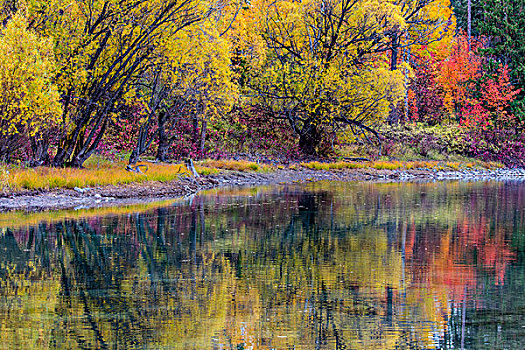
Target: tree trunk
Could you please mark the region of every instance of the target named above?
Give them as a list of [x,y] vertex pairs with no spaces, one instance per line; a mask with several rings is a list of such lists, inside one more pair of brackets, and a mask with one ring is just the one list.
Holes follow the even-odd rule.
[[190,172],[193,177],[200,177],[198,173],[195,168],[193,161],[191,158],[189,158],[185,160],[185,164],[187,168]]
[[[391,71],[397,70],[397,65],[399,49],[400,38],[397,32],[392,35],[391,52],[391,62],[390,67]],[[399,110],[397,106],[391,103],[390,107],[390,111],[389,115],[387,119],[387,123],[392,124],[396,124],[399,119]]]
[[196,147],[199,143],[199,133],[198,118],[196,114],[194,114],[192,118],[193,128],[193,142]]
[[19,148],[20,146],[19,142],[16,141],[20,139],[15,135],[9,135],[3,138],[0,138],[0,161],[7,163],[11,162],[10,161],[10,157],[12,153],[13,150]]
[[146,145],[146,140],[149,127],[149,122],[148,120],[148,124],[141,126],[137,140],[137,142],[130,156],[128,164],[132,165],[136,164],[139,160],[140,155],[144,153],[148,147]]
[[69,166],[73,167],[74,168],[83,168],[83,164],[87,158],[75,156],[69,164]]
[[204,157],[204,152],[206,135],[207,123],[206,119],[203,118],[201,124],[201,131],[200,140],[199,151],[199,155],[201,158]]
[[30,166],[33,167],[37,166],[50,165],[51,159],[48,151],[49,147],[49,143],[41,139],[31,138],[31,147],[33,155],[30,161]]
[[169,147],[169,143],[168,136],[165,130],[166,118],[165,112],[160,112],[158,119],[158,136],[159,140],[156,159],[159,161],[164,162],[167,160],[166,154]]
[[399,46],[399,41],[400,39],[397,33],[392,34],[391,53],[391,62],[390,67],[391,71],[397,70],[397,65]]
[[128,164],[131,165],[133,165],[137,163],[139,159],[139,153],[138,146],[136,146],[133,150],[130,156]]
[[77,168],[83,168],[83,164],[96,150],[103,136],[106,129],[108,120],[105,119],[95,135],[92,131],[86,139],[83,133],[83,131],[78,139],[70,162],[66,162],[66,165]]
[[79,125],[77,125],[71,133],[67,133],[60,139],[59,144],[60,145],[54,158],[53,159],[52,166],[56,167],[60,167],[71,166],[71,163],[69,162],[73,155],[76,155],[79,148],[79,144],[78,146],[79,139],[83,139],[83,134],[86,128],[85,122],[80,120]]
[[317,155],[317,146],[319,145],[320,141],[320,136],[316,129],[310,132],[306,132],[300,135],[299,142],[299,147],[302,153],[306,155]]
[[52,164],[53,167],[64,167],[67,153],[65,148],[63,147],[59,147],[55,156],[53,159]]
[[396,124],[399,122],[400,116],[399,106],[392,104],[390,106],[390,110],[389,115],[387,118],[387,123],[390,125]]
[[152,127],[153,122],[155,117],[157,117],[156,109],[158,108],[158,104],[154,106],[154,110],[149,113],[146,122],[140,126],[136,144],[130,156],[128,164],[132,165],[136,164],[139,160],[140,156],[146,152],[151,145],[155,137],[154,135],[150,134],[150,130]]

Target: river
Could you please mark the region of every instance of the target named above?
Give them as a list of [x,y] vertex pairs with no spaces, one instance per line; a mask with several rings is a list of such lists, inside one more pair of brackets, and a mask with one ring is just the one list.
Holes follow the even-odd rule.
[[496,182],[366,183],[319,182],[304,184],[206,191],[192,198],[144,206],[76,212],[57,212],[30,214],[8,213],[0,217],[0,349],[497,349],[525,349],[525,182]]

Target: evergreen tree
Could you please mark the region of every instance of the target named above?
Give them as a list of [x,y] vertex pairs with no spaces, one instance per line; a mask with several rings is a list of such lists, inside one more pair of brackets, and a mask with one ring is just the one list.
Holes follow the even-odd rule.
[[[494,72],[496,72],[500,64],[508,65],[511,70],[511,82],[516,88],[521,89],[520,96],[513,102],[513,110],[516,116],[520,118],[522,124],[525,122],[525,0],[485,0],[481,1],[473,1],[472,6],[473,16],[472,20],[473,34],[483,36],[488,40],[486,48],[482,50],[483,55],[488,59],[488,68],[492,67]],[[460,0],[456,3],[460,3],[456,11],[458,18],[458,25],[465,26],[467,0]]]

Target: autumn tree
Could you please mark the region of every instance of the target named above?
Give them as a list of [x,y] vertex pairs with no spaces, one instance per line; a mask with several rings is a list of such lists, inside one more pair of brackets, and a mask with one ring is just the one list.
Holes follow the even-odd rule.
[[35,164],[48,158],[47,147],[43,147],[42,143],[45,131],[57,123],[61,110],[57,88],[52,81],[56,62],[54,58],[52,41],[48,38],[39,36],[35,31],[28,29],[28,21],[25,14],[25,10],[19,10],[18,12],[9,16],[6,26],[0,29],[0,158],[5,161],[9,159],[10,154],[18,148],[23,147],[29,140],[33,149],[32,157]]
[[155,66],[154,57],[160,42],[187,26],[200,20],[204,14],[197,12],[198,2],[192,0],[150,1],[124,1],[108,0],[65,2],[58,0],[48,3],[40,3],[33,12],[37,20],[35,26],[41,32],[53,36],[56,42],[55,50],[60,64],[57,81],[62,93],[64,111],[61,125],[63,132],[59,139],[58,149],[53,161],[54,166],[69,166],[80,167],[95,151],[111,119],[115,117],[117,102],[130,96],[133,89],[133,83],[145,72]]
[[248,93],[252,102],[262,105],[277,118],[286,119],[299,136],[299,146],[304,154],[315,154],[320,143],[328,130],[341,130],[349,126],[357,133],[371,133],[377,135],[373,127],[383,120],[388,112],[389,101],[398,101],[403,93],[403,76],[399,71],[391,72],[385,56],[376,51],[385,42],[385,32],[396,26],[406,26],[396,6],[378,1],[345,0],[341,1],[312,0],[303,2],[281,1],[269,3],[261,1],[251,5],[263,12],[253,24],[259,31],[265,46],[264,51],[257,53],[257,47],[245,51],[244,58],[251,61],[255,69],[246,75]]
[[[390,69],[394,70],[398,69],[398,63],[403,62],[409,64],[413,63],[411,57],[414,51],[416,52],[423,47],[427,56],[431,56],[435,51],[446,50],[446,46],[451,40],[453,36],[455,28],[455,20],[449,0],[399,0],[394,2],[399,7],[401,15],[406,23],[406,27],[394,27],[387,33],[389,40],[387,49],[390,53]],[[388,122],[395,123],[399,121],[401,112],[398,106],[392,102],[390,114],[389,113]],[[405,69],[405,81],[408,82],[408,73]],[[405,96],[406,106],[408,103],[408,95]],[[440,45],[443,41],[446,45]]]
[[399,0],[394,2],[400,10],[400,14],[406,23],[405,27],[394,26],[386,33],[390,39],[389,48],[391,52],[390,59],[390,66],[391,70],[397,69],[400,57],[399,54],[400,49],[404,49],[416,45],[423,45],[427,46],[444,38],[451,35],[455,26],[453,15],[449,0]]
[[[196,145],[198,154],[203,154],[205,145],[206,133],[208,121],[219,118],[221,114],[229,112],[238,94],[236,86],[233,82],[230,58],[230,46],[228,40],[222,35],[224,22],[228,17],[212,13],[197,24],[190,25],[164,40],[158,50],[157,66],[153,72],[147,72],[140,82],[141,86],[136,89],[138,95],[147,98],[147,113],[141,125],[136,146],[130,158],[130,164],[135,163],[140,155],[146,151],[156,136],[158,143],[156,158],[161,161],[166,161],[168,149],[177,136],[172,133],[181,119],[189,118],[193,128],[192,143]],[[155,123],[157,127],[157,133],[152,135],[149,131]]]
[[439,77],[439,62],[432,53],[429,58],[424,55],[420,56],[417,52],[413,54],[413,60],[412,64],[414,71],[414,76],[409,87],[408,96],[408,118],[412,121],[424,122],[431,126],[442,122],[446,120],[448,114],[448,110],[444,108],[444,91],[442,86],[436,82]]
[[450,115],[455,115],[457,121],[461,121],[461,110],[468,104],[471,91],[471,83],[481,77],[483,73],[483,59],[476,53],[483,47],[479,41],[473,48],[473,52],[468,52],[468,41],[466,36],[459,34],[456,38],[449,56],[442,59],[437,65],[437,75],[436,82],[441,88],[443,92],[444,106]]

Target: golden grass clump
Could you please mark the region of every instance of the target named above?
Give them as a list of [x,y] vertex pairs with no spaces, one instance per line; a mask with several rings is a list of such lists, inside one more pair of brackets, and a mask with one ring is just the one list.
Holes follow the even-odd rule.
[[362,163],[341,161],[330,163],[323,163],[316,161],[311,162],[303,162],[299,164],[302,166],[310,169],[319,170],[323,170],[346,169],[354,169],[366,167]]
[[446,164],[446,168],[447,167],[453,170],[459,170],[461,164],[458,162],[447,162]]
[[483,167],[485,167],[487,169],[500,169],[505,167],[505,165],[499,162],[491,161],[487,162],[484,162]]
[[330,163],[329,164],[330,169],[352,169],[363,168],[364,166],[363,164],[355,162],[339,161],[338,162]]
[[195,166],[195,168],[198,174],[203,176],[212,175],[216,175],[220,173],[219,169],[207,167],[201,166]]
[[404,167],[407,169],[432,169],[437,168],[439,163],[435,161],[407,161],[409,162],[405,162]]
[[205,160],[197,163],[201,169],[205,167],[206,168],[219,169],[241,171],[267,172],[273,168],[268,165],[262,164],[258,164],[254,162],[242,160]]
[[329,170],[329,164],[327,163],[322,163],[317,161],[314,161],[310,162],[301,162],[300,165],[307,168],[317,170]]
[[369,166],[372,168],[379,170],[394,170],[399,169],[403,167],[403,163],[402,163],[398,161],[374,161],[376,162],[371,162]]
[[29,190],[65,188],[102,186],[135,183],[141,183],[147,181],[171,181],[189,173],[184,164],[148,164],[140,168],[145,174],[127,171],[123,163],[115,163],[112,167],[94,168],[93,167],[81,169],[71,168],[54,168],[42,167],[26,169],[13,169],[9,175],[9,181],[10,189],[15,190],[29,189]]

